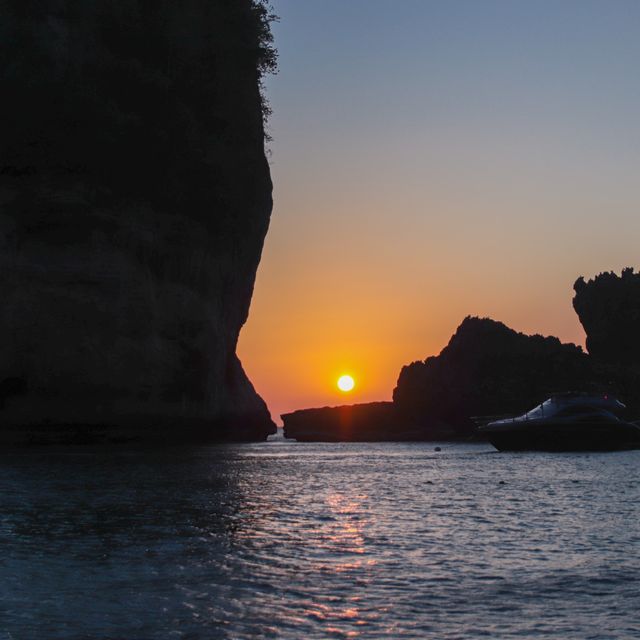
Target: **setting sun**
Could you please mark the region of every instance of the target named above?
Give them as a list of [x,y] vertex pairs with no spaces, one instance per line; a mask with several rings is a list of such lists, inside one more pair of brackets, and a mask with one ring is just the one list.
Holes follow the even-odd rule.
[[344,392],[348,392],[352,390],[355,386],[355,382],[353,378],[349,375],[343,375],[337,380],[337,385],[340,390]]

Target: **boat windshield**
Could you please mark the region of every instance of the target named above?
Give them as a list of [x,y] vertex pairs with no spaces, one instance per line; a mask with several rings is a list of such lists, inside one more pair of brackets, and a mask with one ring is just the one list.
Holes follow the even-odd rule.
[[552,399],[548,399],[533,409],[524,414],[524,418],[534,419],[541,418],[545,416],[549,416],[557,411],[556,403]]

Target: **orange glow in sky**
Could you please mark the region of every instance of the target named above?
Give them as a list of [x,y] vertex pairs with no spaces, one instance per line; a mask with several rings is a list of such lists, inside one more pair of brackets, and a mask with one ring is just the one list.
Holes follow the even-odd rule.
[[520,331],[550,335],[581,344],[585,337],[571,305],[575,278],[638,265],[640,192],[638,188],[640,79],[632,65],[640,53],[636,28],[620,5],[591,3],[431,3],[407,0],[400,12],[394,3],[332,0],[273,0],[280,22],[273,26],[281,70],[266,83],[273,114],[270,121],[270,161],[274,183],[274,210],[255,286],[249,319],[241,333],[238,351],[247,374],[278,422],[281,413],[307,407],[343,404],[347,400],[335,381],[347,371],[357,375],[357,384],[348,395],[348,403],[390,399],[402,365],[439,353],[466,315],[490,316]]

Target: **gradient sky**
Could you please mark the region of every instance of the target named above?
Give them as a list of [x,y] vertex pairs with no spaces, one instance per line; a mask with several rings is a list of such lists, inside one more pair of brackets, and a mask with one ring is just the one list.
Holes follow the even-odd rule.
[[[390,399],[401,365],[438,353],[466,315],[490,316],[524,332],[558,335],[562,340],[583,343],[584,335],[571,305],[573,281],[579,276],[639,265],[640,217],[640,2],[444,0],[274,0],[280,22],[273,28],[280,57],[280,72],[266,82],[273,113],[270,124],[275,205],[248,321],[240,336],[239,353],[245,369],[274,416],[298,408]],[[345,371],[356,377],[357,388],[347,396],[338,391],[334,381]]]

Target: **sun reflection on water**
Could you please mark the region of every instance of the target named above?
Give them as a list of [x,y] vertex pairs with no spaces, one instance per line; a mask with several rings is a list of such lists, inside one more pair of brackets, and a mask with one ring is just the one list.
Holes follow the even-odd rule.
[[[314,570],[323,573],[329,572],[349,580],[360,589],[365,589],[371,581],[368,572],[375,564],[375,559],[367,557],[366,530],[370,523],[367,511],[368,496],[364,494],[353,495],[345,492],[332,491],[326,495],[322,507],[321,525],[314,535],[320,555],[314,563]],[[325,604],[316,603],[306,608],[305,615],[320,622],[326,623],[324,629],[327,634],[350,638],[361,636],[360,630],[353,627],[365,627],[368,623],[363,617],[359,606],[360,596],[354,596],[347,599],[338,597]]]
[[[277,637],[284,640],[341,638],[557,637],[557,629],[569,623],[576,631],[563,637],[579,640],[588,636],[627,637],[636,624],[638,559],[628,552],[640,537],[636,515],[640,484],[638,452],[583,456],[517,456],[488,455],[480,445],[459,445],[448,455],[434,455],[429,445],[296,445],[284,443],[183,452],[106,455],[77,453],[5,456],[0,477],[3,483],[1,538],[5,552],[3,629],[19,638],[28,623],[31,637],[59,640],[70,637],[60,613],[71,598],[86,615],[72,618],[80,637],[169,638],[168,629],[180,629],[187,638]],[[533,611],[539,621],[533,625],[528,616],[512,616],[516,609]],[[51,590],[51,575],[55,575],[59,590]],[[125,600],[128,618],[121,616]]]

